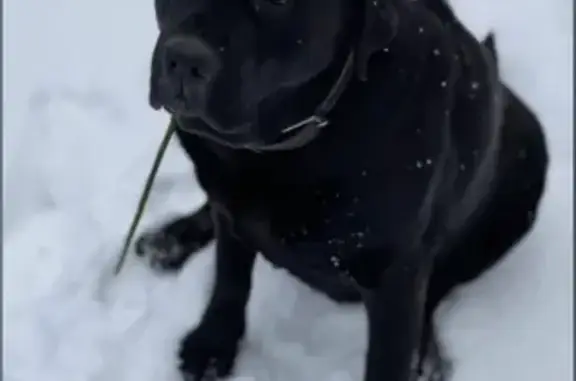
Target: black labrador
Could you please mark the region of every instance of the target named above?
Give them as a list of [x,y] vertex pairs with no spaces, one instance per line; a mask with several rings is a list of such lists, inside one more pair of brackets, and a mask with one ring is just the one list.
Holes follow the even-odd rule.
[[448,372],[433,331],[433,313],[440,302],[458,285],[474,279],[504,256],[532,227],[545,184],[549,156],[540,122],[524,103],[500,81],[492,36],[483,44],[473,37],[442,0],[156,0],[156,14],[160,33],[152,56],[150,98],[152,107],[170,112],[180,143],[195,165],[196,175],[209,200],[200,209],[140,236],[136,251],[162,270],[178,270],[195,251],[216,238],[215,282],[209,303],[200,324],[181,341],[180,370],[191,380],[231,375],[246,325],[246,310],[256,252],[318,291],[340,303],[364,302],[370,328],[363,381],[408,381],[432,363],[429,379],[444,380]]

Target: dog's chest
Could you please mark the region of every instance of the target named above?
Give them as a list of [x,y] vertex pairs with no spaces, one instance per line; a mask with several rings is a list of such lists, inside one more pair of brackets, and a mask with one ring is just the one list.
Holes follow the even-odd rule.
[[309,247],[310,250],[319,251],[329,254],[344,254],[344,252],[363,247],[365,240],[370,229],[367,219],[363,217],[362,209],[365,205],[366,199],[360,195],[353,195],[349,189],[328,183],[305,187],[299,192],[293,191],[270,205],[268,216],[270,220],[271,232],[287,246]]
[[257,154],[228,157],[220,155],[218,163],[212,163],[210,173],[220,172],[218,177],[206,176],[202,184],[208,194],[229,209],[232,216],[245,213],[255,215],[265,223],[272,238],[286,247],[297,245],[315,256],[323,253],[328,256],[332,253],[339,252],[362,246],[368,229],[364,216],[372,188],[362,186],[361,179],[366,177],[365,171],[354,162],[345,170],[333,167],[333,158],[322,155],[307,156],[305,152],[301,155],[281,154],[258,157]]
[[[377,245],[373,237],[373,230],[363,210],[364,204],[361,197],[353,196],[349,190],[329,182],[318,182],[298,185],[278,184],[270,184],[266,187],[271,193],[261,196],[256,204],[259,211],[258,216],[267,227],[266,231],[267,237],[262,243],[257,240],[252,242],[272,264],[287,270],[307,282],[318,282],[330,284],[340,283],[344,286],[349,279],[343,274],[342,262],[368,247]],[[321,288],[330,286],[315,286]]]
[[[270,261],[282,267],[287,263],[291,263],[327,271],[340,259],[352,256],[356,253],[367,248],[379,246],[379,242],[375,239],[381,231],[381,226],[378,222],[373,209],[377,196],[372,187],[363,187],[361,183],[343,176],[326,176],[326,173],[312,173],[313,165],[286,170],[281,166],[275,167],[275,171],[258,177],[260,181],[255,182],[249,198],[253,204],[245,204],[249,213],[256,210],[258,216],[267,227],[268,239],[282,249],[267,253],[268,246],[253,242]],[[282,255],[292,258],[277,258]],[[338,275],[338,271],[334,269],[334,275]]]

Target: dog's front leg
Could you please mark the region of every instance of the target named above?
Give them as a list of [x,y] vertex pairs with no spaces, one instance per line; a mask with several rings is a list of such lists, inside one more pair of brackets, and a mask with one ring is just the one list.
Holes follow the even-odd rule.
[[381,274],[371,289],[362,289],[368,318],[368,351],[366,357],[366,363],[364,381],[411,381],[413,377],[413,363],[421,332],[423,316],[423,307],[425,300],[427,281],[430,270],[429,265],[413,260],[408,262],[394,264]]
[[214,284],[210,300],[206,310],[197,328],[188,334],[182,341],[179,355],[181,362],[180,368],[187,380],[211,380],[229,375],[233,369],[240,342],[244,335],[246,326],[246,309],[251,288],[251,278],[255,261],[256,251],[247,247],[234,236],[230,221],[218,212],[214,211],[214,219],[216,231],[216,260]]

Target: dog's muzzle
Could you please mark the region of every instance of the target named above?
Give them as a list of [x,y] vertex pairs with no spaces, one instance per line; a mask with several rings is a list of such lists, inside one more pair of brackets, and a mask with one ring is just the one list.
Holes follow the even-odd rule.
[[194,117],[204,109],[212,81],[216,77],[221,66],[218,54],[205,42],[197,37],[176,35],[167,39],[163,45],[162,62],[163,90],[162,103],[167,110],[173,113]]

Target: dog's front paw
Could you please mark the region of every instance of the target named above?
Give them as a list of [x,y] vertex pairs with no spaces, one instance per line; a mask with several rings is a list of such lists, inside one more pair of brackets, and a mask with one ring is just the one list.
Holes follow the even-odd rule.
[[218,329],[200,325],[197,329],[186,336],[181,343],[179,354],[180,362],[180,370],[182,373],[185,381],[215,381],[220,378],[229,376],[232,372],[238,352],[240,336],[239,334],[231,331],[230,326],[222,325]]
[[137,255],[145,258],[149,261],[152,268],[162,271],[176,271],[182,268],[190,256],[197,252],[208,244],[214,237],[214,229],[209,210],[207,207],[203,207],[199,211],[177,219],[159,228],[144,233],[137,240],[135,247]]
[[186,247],[181,244],[176,237],[166,233],[163,230],[144,233],[136,240],[135,249],[137,255],[148,260],[152,268],[159,271],[176,271],[182,268],[187,259],[194,250],[194,248]]

